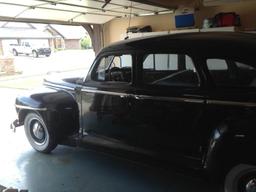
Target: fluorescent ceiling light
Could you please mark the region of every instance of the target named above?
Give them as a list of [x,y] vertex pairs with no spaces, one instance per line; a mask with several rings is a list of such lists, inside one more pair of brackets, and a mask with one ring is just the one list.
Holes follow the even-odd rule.
[[174,12],[174,10],[165,10],[167,11],[161,11],[157,13],[159,14],[173,14]]
[[147,13],[143,13],[136,15],[139,16],[146,16],[159,15],[166,14],[170,14],[174,13],[174,10],[168,10],[164,11],[154,12]]
[[139,16],[151,16],[156,14],[153,12],[149,13],[143,13],[137,15]]

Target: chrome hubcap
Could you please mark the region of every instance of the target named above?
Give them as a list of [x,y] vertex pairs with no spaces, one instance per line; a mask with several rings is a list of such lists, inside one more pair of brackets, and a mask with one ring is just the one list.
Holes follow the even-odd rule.
[[33,125],[32,130],[34,137],[39,141],[44,142],[41,140],[44,140],[45,136],[45,132],[43,127],[42,126],[39,122],[35,122]]
[[245,192],[256,192],[256,178],[251,179],[248,183],[247,183],[245,188],[246,188]]

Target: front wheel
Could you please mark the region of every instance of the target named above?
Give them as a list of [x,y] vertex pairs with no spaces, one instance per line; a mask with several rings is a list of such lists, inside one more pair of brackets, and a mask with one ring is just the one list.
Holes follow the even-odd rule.
[[28,140],[32,147],[36,150],[43,153],[49,153],[54,149],[56,148],[57,144],[54,134],[54,130],[50,130],[46,125],[42,117],[36,113],[32,112],[33,113],[29,113],[26,117],[24,123],[25,132]]
[[256,166],[249,165],[243,164],[241,164],[236,166],[230,170],[226,177],[224,186],[225,190],[225,192],[256,192]]
[[34,58],[37,58],[38,56],[38,55],[37,51],[33,51],[32,53]]
[[13,54],[14,56],[18,56],[18,53],[16,49],[13,49]]

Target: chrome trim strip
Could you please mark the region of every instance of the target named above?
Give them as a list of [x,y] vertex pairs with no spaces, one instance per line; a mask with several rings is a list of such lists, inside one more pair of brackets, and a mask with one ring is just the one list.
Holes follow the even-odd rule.
[[99,90],[92,88],[93,89],[89,88],[82,88],[82,90],[83,92],[92,93],[104,94],[109,95],[118,96],[122,97],[133,96],[130,94],[116,92],[106,91]]
[[33,107],[18,105],[16,103],[15,107],[18,108],[23,109],[34,110],[43,111],[47,111],[47,108],[41,108]]
[[68,89],[69,90],[73,91],[76,89],[67,86],[55,84],[47,82],[44,82],[43,85],[56,88]]
[[142,100],[146,99],[151,100],[167,101],[180,102],[194,103],[198,103],[203,104],[204,102],[204,100],[202,99],[187,98],[181,97],[169,97],[155,96],[139,95],[135,95],[135,98],[139,100],[141,99]]
[[235,137],[238,138],[245,138],[246,136],[242,134],[236,134]]
[[251,107],[256,107],[256,103],[250,102],[243,102],[229,101],[213,100],[207,100],[206,103],[209,104],[221,105],[236,106]]
[[175,97],[171,97],[153,96],[141,95],[131,94],[115,92],[107,91],[98,90],[94,88],[90,88],[86,87],[85,89],[85,87],[81,89],[83,92],[94,93],[110,95],[119,96],[123,98],[128,97],[132,97],[138,100],[147,100],[145,99],[151,100],[168,101],[181,102],[194,103],[198,103],[203,104],[204,102],[204,100],[202,99],[184,98]]
[[85,90],[89,90],[87,89],[92,90],[97,90],[97,88],[93,87],[89,87],[83,86],[84,91]]

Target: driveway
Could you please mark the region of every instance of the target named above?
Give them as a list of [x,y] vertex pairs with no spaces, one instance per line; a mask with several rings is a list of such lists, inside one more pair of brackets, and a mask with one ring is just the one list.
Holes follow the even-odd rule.
[[91,49],[89,50],[65,50],[54,53],[49,57],[41,56],[37,58],[33,58],[32,56],[27,56],[23,55],[17,56],[14,57],[14,61],[15,67],[17,71],[22,71],[22,74],[27,76],[32,75],[40,75],[55,71],[61,72],[65,71],[82,70],[90,67],[95,57],[95,53]]
[[40,56],[39,58],[34,58],[30,56],[21,55],[14,57],[14,62],[15,68],[17,72],[21,72],[22,73],[10,76],[0,76],[0,87],[5,88],[30,89],[38,87],[42,84],[44,78],[47,74],[51,74],[56,72],[61,73],[76,73],[83,74],[85,77],[95,57],[95,53],[91,50],[66,50],[64,51],[59,51],[53,54],[49,57]]

